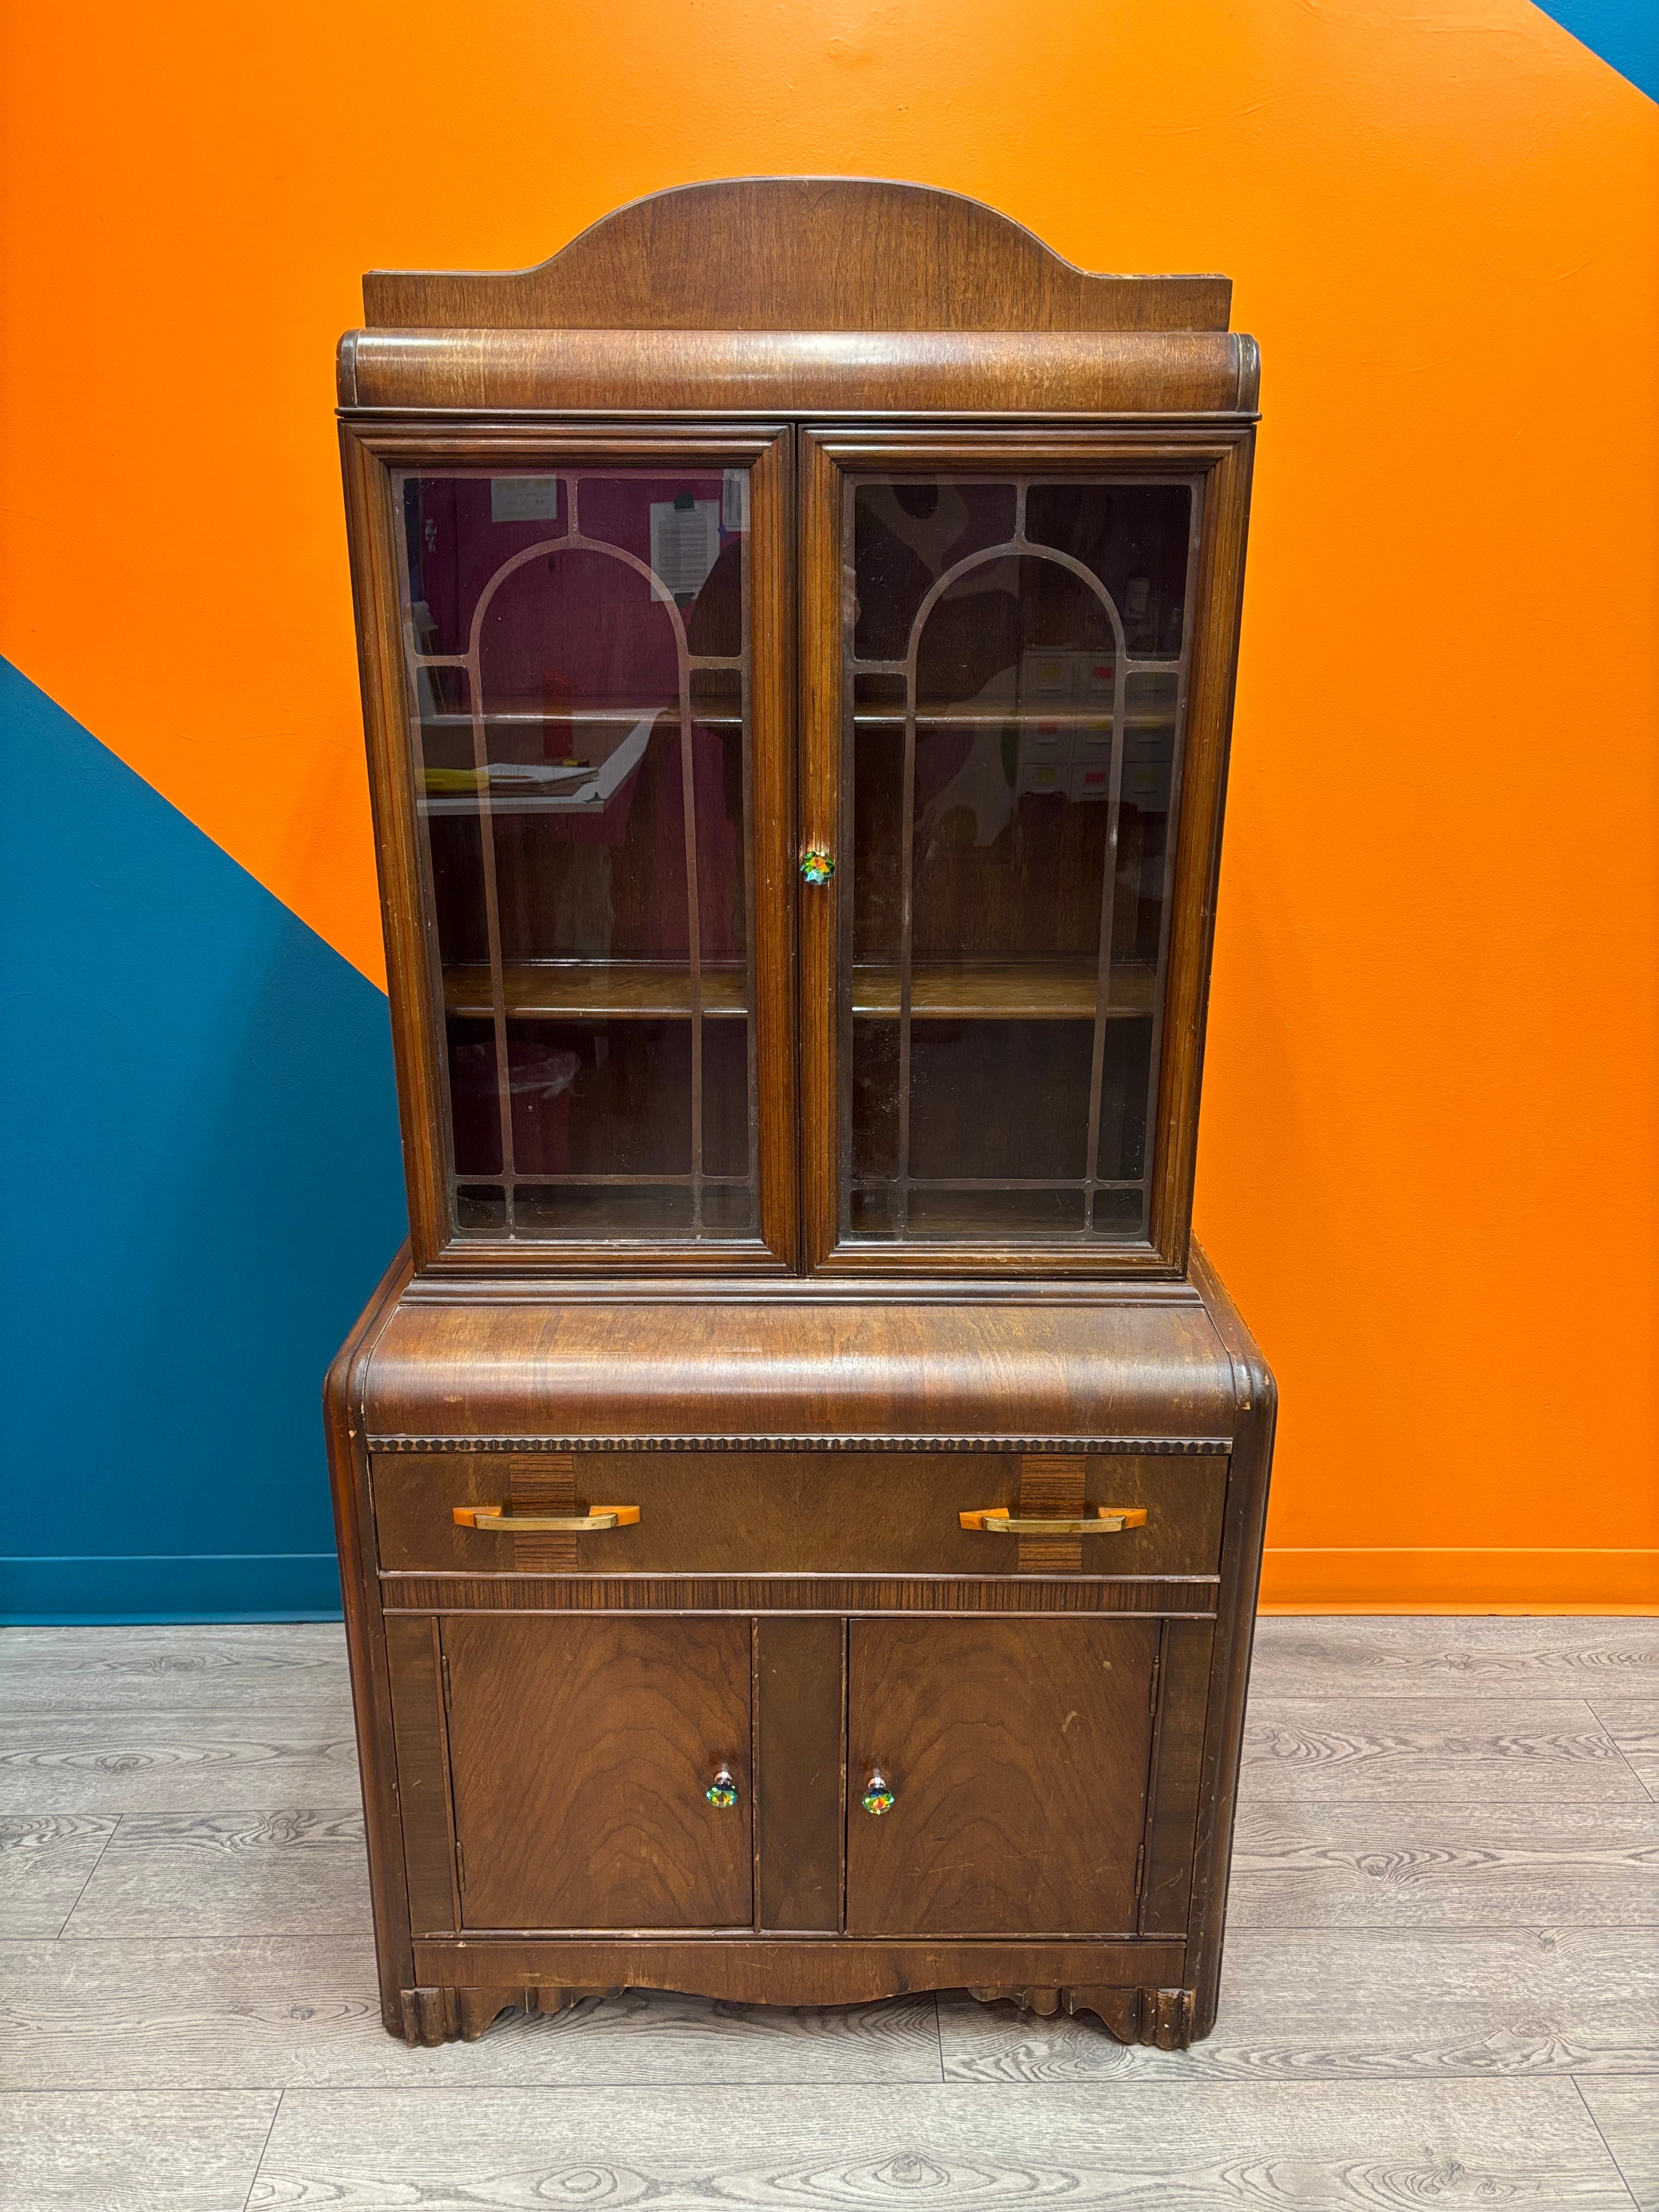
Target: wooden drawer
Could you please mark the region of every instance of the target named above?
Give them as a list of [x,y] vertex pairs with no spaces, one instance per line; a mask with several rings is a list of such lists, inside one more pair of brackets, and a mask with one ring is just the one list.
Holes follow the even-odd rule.
[[[908,1574],[968,1577],[1030,1573],[1127,1577],[1214,1576],[1218,1571],[1228,1459],[1222,1454],[1024,1457],[1007,1454],[839,1451],[824,1452],[379,1453],[372,1458],[372,1479],[381,1571],[386,1573],[696,1575]],[[1145,1510],[1145,1524],[1087,1536],[1012,1534],[963,1528],[960,1515],[980,1508],[1010,1507],[1020,1518],[1065,1513],[1073,1519],[1112,1504]],[[513,1534],[457,1525],[456,1507],[501,1506],[516,1516],[572,1516],[606,1504],[638,1508],[638,1522],[603,1532]]]

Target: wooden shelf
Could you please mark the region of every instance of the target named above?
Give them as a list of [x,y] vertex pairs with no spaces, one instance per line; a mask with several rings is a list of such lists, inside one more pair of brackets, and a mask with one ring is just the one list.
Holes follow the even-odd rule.
[[[509,1018],[688,1018],[690,1012],[690,980],[688,969],[664,963],[641,962],[545,963],[507,963],[503,973],[505,1009]],[[483,963],[450,967],[444,974],[445,1007],[447,1012],[489,1018],[492,1012],[489,969]],[[701,976],[702,1011],[708,1018],[741,1018],[747,1013],[746,975],[742,969],[704,965]]]
[[[1027,961],[985,959],[960,962],[917,961],[912,971],[912,1014],[917,1018],[994,1019],[1021,1018],[1093,1020],[1096,963],[1083,958]],[[684,1018],[690,1012],[690,975],[684,968],[648,962],[516,963],[507,963],[503,975],[506,1012],[512,1018]],[[854,972],[853,1012],[860,1018],[895,1018],[898,1012],[899,981],[896,969],[860,965]],[[1147,1018],[1153,1010],[1156,975],[1151,966],[1120,964],[1113,970],[1109,1018]],[[489,968],[471,963],[445,970],[445,1004],[447,1012],[489,1019],[491,1011]],[[720,1019],[746,1015],[746,976],[740,968],[704,966],[701,977],[704,1015]]]
[[[621,724],[630,725],[669,716],[677,725],[679,711],[677,701],[654,705],[487,709],[477,718],[486,729],[520,728],[539,730],[545,725]],[[416,725],[427,729],[471,730],[474,718],[466,711],[445,709],[415,714]],[[702,711],[694,702],[690,718],[699,724],[738,726],[742,716],[726,708],[716,712]]]
[[[1109,702],[1092,710],[1044,707],[917,709],[916,726],[933,730],[947,727],[977,729],[1002,726],[1047,730],[1062,728],[1109,732],[1114,718]],[[906,718],[902,710],[896,708],[855,708],[853,720],[858,727],[904,729]],[[1125,714],[1122,725],[1127,730],[1170,726],[1176,717],[1173,703],[1165,709],[1139,708]]]
[[[911,1012],[914,1018],[1092,1019],[1096,1010],[1097,963],[1086,958],[1019,961],[986,958],[957,962],[916,961],[912,970]],[[853,1011],[855,1016],[896,1018],[899,1007],[899,978],[896,968],[860,965],[854,970]],[[1112,971],[1109,1018],[1146,1017],[1152,1012],[1156,973],[1151,966],[1119,964]]]

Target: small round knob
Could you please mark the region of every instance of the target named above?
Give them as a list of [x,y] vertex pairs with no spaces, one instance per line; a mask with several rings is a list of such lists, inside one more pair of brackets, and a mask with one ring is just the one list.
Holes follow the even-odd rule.
[[836,862],[830,852],[816,848],[803,851],[799,861],[799,873],[804,882],[811,886],[821,886],[830,881],[836,872]]
[[729,1767],[722,1764],[705,1793],[708,1802],[717,1808],[726,1809],[736,1806],[738,1793],[736,1779]]
[[864,1810],[872,1816],[878,1817],[885,1814],[892,1807],[895,1802],[896,1793],[878,1769],[872,1771],[860,1801]]

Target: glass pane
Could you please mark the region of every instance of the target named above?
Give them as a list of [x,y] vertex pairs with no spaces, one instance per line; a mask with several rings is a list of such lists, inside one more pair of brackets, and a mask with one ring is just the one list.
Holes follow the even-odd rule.
[[507,1226],[506,1190],[499,1187],[479,1187],[462,1184],[456,1191],[456,1224],[462,1231],[486,1234],[501,1234]]
[[906,656],[912,624],[928,591],[946,571],[982,549],[1005,542],[1012,533],[1015,501],[1012,485],[985,481],[919,477],[860,482],[852,491],[856,599],[854,648],[862,661],[901,660]]
[[462,471],[402,479],[404,592],[411,730],[447,1048],[454,1223],[467,1234],[533,1239],[714,1238],[755,1234],[750,696],[746,630],[747,472],[546,471],[490,476]]
[[458,1173],[464,1175],[498,1175],[501,1170],[502,1151],[500,1076],[494,1027],[490,1022],[465,1019],[451,1014],[447,1024],[454,1158]]
[[945,1182],[967,1178],[1011,1181],[1066,1179],[1080,1184],[1085,1170],[1086,1121],[1076,1107],[1088,1097],[1092,1023],[982,1020],[945,1022],[917,1019],[912,1024],[909,1170],[914,1178]]
[[842,1115],[843,1234],[859,1237],[1130,1243],[1145,1237],[1185,664],[1196,493],[1182,483],[893,478],[849,485],[847,517],[854,566],[853,623],[844,647]]
[[524,475],[493,478],[480,474],[404,479],[404,544],[412,651],[418,655],[465,655],[481,594],[503,562],[536,545],[565,535],[569,504],[556,477]]
[[1177,659],[1181,654],[1194,494],[1186,484],[1104,485],[1054,482],[1030,485],[1027,503],[1027,535],[1036,544],[1061,550],[1084,563],[1104,585],[1119,610],[1127,651],[1137,657]]
[[520,1182],[515,1191],[514,1224],[518,1235],[597,1238],[624,1235],[688,1235],[694,1228],[692,1193],[686,1184],[576,1185],[539,1185]]

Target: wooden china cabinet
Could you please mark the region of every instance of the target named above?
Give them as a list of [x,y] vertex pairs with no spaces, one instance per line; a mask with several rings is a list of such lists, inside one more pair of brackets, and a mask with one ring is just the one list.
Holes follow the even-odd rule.
[[540,267],[512,275],[374,274],[338,363],[344,468],[412,1237],[332,1371],[326,1396],[386,2026],[422,2043],[627,1985],[814,2005],[945,1986],[1097,2015],[1117,2037],[1181,2046],[1212,2026],[1273,1420],[1272,1377],[1189,1232],[1200,1076],[1258,382],[1253,342],[1230,332],[1226,279],[1086,275],[978,203],[905,185],[798,178],[700,185],[621,209]]

